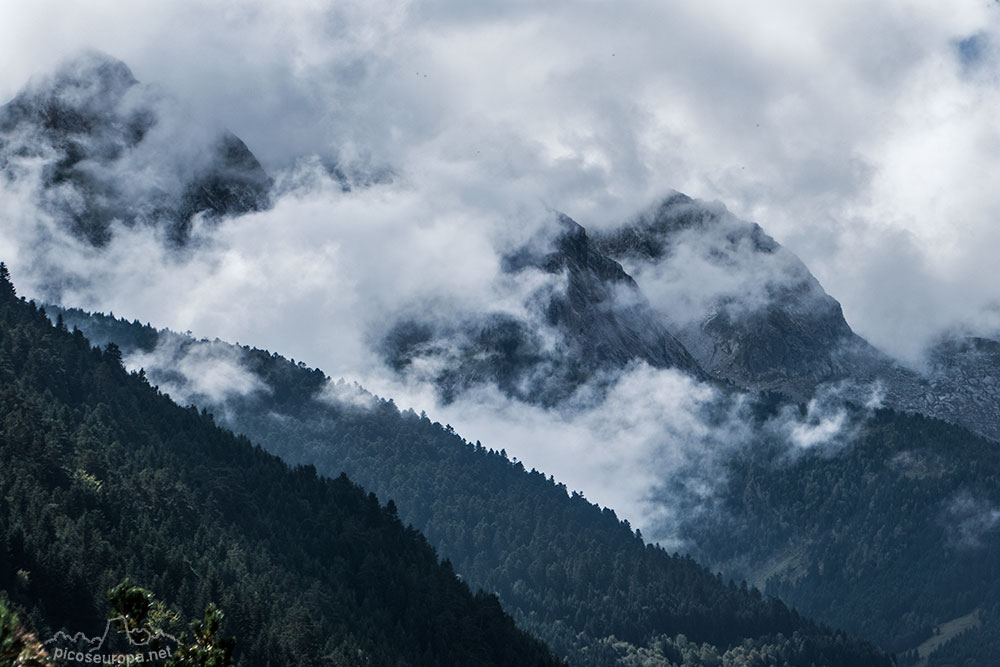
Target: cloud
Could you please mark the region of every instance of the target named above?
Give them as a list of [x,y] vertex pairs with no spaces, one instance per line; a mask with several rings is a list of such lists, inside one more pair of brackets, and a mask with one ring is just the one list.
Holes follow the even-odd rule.
[[320,399],[341,406],[349,406],[366,410],[375,407],[376,403],[375,397],[356,383],[348,383],[342,379],[335,382],[329,380],[324,386],[320,394]]
[[[489,396],[440,407],[425,384],[406,385],[383,368],[371,340],[409,308],[451,317],[458,313],[524,304],[519,292],[538,285],[504,285],[498,270],[502,251],[534,237],[555,207],[592,228],[626,220],[672,188],[725,203],[738,217],[755,219],[813,270],[859,332],[900,357],[915,358],[930,335],[959,321],[983,328],[982,305],[1000,300],[1000,283],[991,279],[998,241],[1000,134],[991,111],[997,107],[997,9],[985,3],[734,2],[519,2],[497,5],[450,2],[225,3],[40,0],[6,5],[0,31],[0,97],[11,97],[32,74],[48,69],[78,47],[97,47],[125,60],[141,81],[159,84],[191,107],[173,127],[179,137],[203,127],[228,126],[245,140],[278,180],[274,208],[209,226],[196,221],[188,251],[170,251],[150,228],[116,229],[113,243],[98,253],[70,239],[35,200],[40,163],[21,161],[24,178],[0,183],[0,247],[22,294],[42,297],[55,274],[65,304],[128,315],[163,326],[270,348],[432,411],[470,437],[487,438],[633,516],[647,516],[661,470],[648,461],[683,462],[710,455],[719,443],[742,441],[738,433],[711,428],[716,398],[672,373],[631,368],[604,402],[585,406],[579,421]],[[818,403],[786,434],[804,446],[822,446],[848,425]],[[248,385],[222,361],[224,385],[202,387],[215,394]],[[347,192],[335,171],[351,175],[356,185]],[[975,59],[959,46],[975,35]],[[709,276],[731,289],[724,273]]]
[[982,305],[1000,300],[995,281],[982,280],[991,271],[1000,201],[995,188],[1000,134],[989,111],[997,106],[997,6],[981,2],[935,3],[791,2],[621,3],[521,2],[471,9],[455,2],[222,3],[45,0],[6,8],[0,38],[8,47],[0,58],[0,96],[11,96],[32,73],[45,70],[75,48],[93,45],[125,59],[143,81],[160,83],[191,104],[198,122],[231,127],[275,172],[312,153],[348,172],[389,168],[408,177],[418,173],[446,181],[488,207],[514,196],[529,204],[540,200],[593,227],[624,219],[671,188],[724,202],[740,217],[753,219],[806,261],[830,293],[843,302],[848,320],[874,343],[906,359],[915,359],[927,338],[960,320],[979,328],[997,324],[979,319]]
[[[722,310],[736,320],[775,303],[783,308],[792,311],[802,308],[818,308],[823,300],[822,291],[801,261],[785,248],[777,244],[757,226],[737,218],[722,205],[688,201],[676,196],[641,213],[625,229],[638,228],[659,251],[649,258],[643,253],[626,254],[622,259],[624,268],[635,278],[643,292],[666,319],[678,326],[699,325]],[[611,234],[612,243],[621,236]]]
[[[876,409],[881,408],[885,390],[878,382],[864,387],[849,381],[821,384],[813,397],[803,406],[786,405],[782,407],[777,415],[767,420],[761,431],[790,445],[789,453],[794,456],[804,450],[821,449],[824,454],[832,456],[840,453],[842,449],[851,445]],[[858,398],[868,395],[863,405],[857,405]]]
[[838,435],[844,426],[847,415],[846,411],[841,409],[829,415],[817,415],[817,405],[815,400],[810,400],[806,418],[803,422],[792,425],[790,432],[790,439],[796,446],[805,449],[828,442]]
[[1000,522],[1000,508],[981,498],[977,498],[967,491],[962,491],[954,496],[947,504],[943,520],[955,547],[966,550],[979,548],[983,546],[983,540],[988,533],[995,531]]
[[[679,547],[677,531],[682,512],[710,503],[718,486],[725,456],[748,440],[747,425],[737,417],[740,407],[708,385],[702,384],[679,372],[638,363],[620,375],[596,402],[585,387],[578,394],[579,403],[558,409],[546,409],[503,396],[494,388],[484,387],[462,395],[453,403],[433,408],[434,419],[451,424],[459,433],[472,434],[487,447],[505,450],[528,466],[556,474],[558,479],[600,505],[610,507],[642,530],[646,538]],[[403,403],[421,399],[400,388]]]
[[449,324],[469,313],[500,310],[527,317],[525,297],[549,285],[556,290],[562,277],[530,271],[512,277],[499,270],[504,250],[535,236],[533,231],[552,223],[552,213],[539,204],[532,207],[514,202],[501,207],[462,198],[461,190],[421,179],[343,191],[342,184],[317,163],[306,162],[279,180],[279,195],[272,209],[210,224],[196,218],[189,246],[182,251],[164,244],[155,228],[115,226],[112,241],[99,251],[75,239],[46,212],[34,205],[34,191],[30,178],[0,184],[7,216],[0,237],[21,293],[103,312],[111,311],[204,336],[247,341],[323,367],[328,372],[362,380],[382,366],[375,345],[394,321],[416,310]]
[[236,349],[226,343],[203,341],[190,344],[181,337],[174,335],[161,335],[155,349],[151,352],[137,351],[130,354],[124,359],[128,370],[156,369],[158,387],[181,405],[203,405],[207,402],[216,405],[222,405],[231,398],[269,390],[259,378],[244,367]]

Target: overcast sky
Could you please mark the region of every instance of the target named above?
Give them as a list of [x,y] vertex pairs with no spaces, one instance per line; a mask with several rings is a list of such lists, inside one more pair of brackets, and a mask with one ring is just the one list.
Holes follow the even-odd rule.
[[[740,217],[753,220],[801,257],[843,308],[853,328],[890,353],[913,361],[929,336],[955,325],[999,328],[986,307],[1000,303],[1000,283],[993,274],[1000,241],[1000,9],[995,2],[851,2],[464,2],[191,2],[0,0],[0,98],[10,99],[32,75],[45,72],[81,48],[97,48],[124,60],[142,82],[157,85],[191,108],[173,121],[229,127],[243,138],[281,185],[275,208],[231,221],[209,235],[204,248],[181,259],[165,251],[148,229],[123,230],[101,254],[82,249],[50,223],[46,245],[37,244],[45,220],[22,185],[8,183],[0,201],[0,258],[10,262],[19,291],[27,296],[55,262],[92,281],[68,290],[66,303],[279,351],[453,423],[463,435],[519,456],[647,525],[663,519],[648,502],[662,473],[650,460],[676,466],[722,442],[740,443],[738,419],[724,434],[708,428],[699,415],[715,394],[670,371],[631,368],[605,402],[571,418],[494,396],[469,396],[450,406],[437,405],[430,387],[400,383],[372,356],[372,337],[402,309],[432,305],[438,314],[520,307],[519,295],[551,277],[528,275],[520,286],[499,274],[496,249],[529,238],[550,209],[562,210],[590,228],[625,220],[675,188],[697,198],[720,201]],[[325,162],[363,171],[391,169],[393,183],[346,193],[318,165]],[[843,428],[842,415],[834,409],[792,429],[809,447]]]
[[[672,188],[700,198],[721,201],[740,216],[754,220],[801,256],[843,306],[851,324],[878,345],[913,355],[907,344],[953,322],[975,320],[985,303],[1000,300],[993,264],[1000,241],[1000,141],[997,42],[1000,8],[983,0],[881,2],[506,2],[502,3],[346,1],[262,2],[1,1],[0,97],[10,98],[29,77],[83,46],[95,47],[127,61],[141,81],[160,84],[194,107],[198,117],[230,127],[275,171],[310,153],[362,165],[389,166],[405,177],[433,171],[482,198],[516,195],[566,212],[589,226],[621,220]],[[482,184],[504,183],[502,196]]]

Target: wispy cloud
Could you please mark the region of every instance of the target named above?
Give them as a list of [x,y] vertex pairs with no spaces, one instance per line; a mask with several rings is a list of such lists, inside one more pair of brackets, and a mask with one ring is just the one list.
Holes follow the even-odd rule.
[[996,530],[1000,524],[1000,508],[985,499],[977,497],[968,491],[962,491],[957,494],[947,503],[943,520],[953,541],[953,545],[959,549],[975,549],[981,547],[987,534]]
[[156,369],[158,387],[180,404],[213,405],[223,405],[228,399],[253,393],[270,391],[264,382],[245,367],[236,348],[220,342],[200,341],[192,344],[181,336],[165,334],[160,336],[158,346],[153,351],[135,351],[125,357],[126,366],[131,370]]
[[[702,198],[723,200],[738,217],[757,219],[779,241],[803,257],[858,330],[897,356],[914,357],[931,334],[960,320],[984,327],[982,304],[1000,300],[998,282],[989,280],[1000,240],[996,108],[1000,99],[991,47],[977,51],[974,69],[957,44],[973,35],[990,45],[1000,20],[994,6],[970,0],[956,3],[773,2],[737,5],[729,2],[516,3],[499,6],[453,2],[221,3],[40,0],[6,8],[0,30],[0,96],[11,97],[33,73],[47,69],[80,46],[98,47],[127,61],[141,81],[158,83],[188,104],[159,145],[225,125],[244,138],[278,180],[274,208],[193,230],[193,243],[184,253],[167,250],[152,229],[121,227],[101,252],[75,242],[37,202],[41,162],[21,160],[22,179],[0,179],[0,248],[23,294],[43,297],[54,276],[65,303],[273,349],[411,405],[434,410],[471,437],[488,438],[540,468],[550,468],[597,499],[643,517],[662,471],[647,461],[708,457],[718,443],[742,442],[740,434],[713,428],[715,393],[671,372],[633,367],[578,420],[490,395],[441,407],[425,383],[407,384],[385,368],[372,342],[403,313],[416,308],[447,320],[462,313],[521,307],[521,292],[538,286],[507,284],[500,268],[503,251],[532,239],[558,208],[591,228],[620,222],[674,188]],[[851,424],[821,401],[790,427],[786,435],[803,446],[822,446]],[[745,289],[705,264],[694,246],[689,259],[724,291]],[[249,386],[230,368],[223,385],[202,387],[206,395]],[[125,183],[145,173],[138,168],[120,174]],[[346,192],[344,173],[356,183]]]
[[0,34],[7,47],[0,59],[0,97],[11,97],[30,75],[48,68],[76,48],[93,45],[125,59],[142,81],[159,83],[193,106],[183,135],[203,124],[229,127],[246,139],[274,173],[313,153],[345,172],[390,170],[405,179],[448,184],[419,196],[476,198],[485,210],[511,201],[548,203],[591,227],[623,219],[672,188],[726,203],[738,216],[759,220],[776,238],[805,259],[859,331],[890,352],[913,359],[933,333],[961,319],[981,328],[999,324],[981,317],[983,304],[1000,300],[995,283],[980,278],[990,273],[1000,199],[993,187],[1000,164],[992,147],[1000,137],[990,112],[998,100],[995,45],[1000,11],[991,3],[820,3],[771,2],[746,7],[724,2],[615,5],[525,2],[472,10],[459,3],[242,3],[239,7],[187,1],[139,5],[105,0],[76,3],[45,0],[8,9]]

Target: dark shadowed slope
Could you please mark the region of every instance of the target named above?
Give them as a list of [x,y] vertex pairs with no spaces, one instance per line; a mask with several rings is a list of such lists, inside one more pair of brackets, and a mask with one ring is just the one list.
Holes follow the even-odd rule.
[[[906,652],[930,637],[935,627],[978,610],[986,612],[977,634],[984,641],[1000,636],[997,612],[1000,605],[1000,455],[995,443],[936,419],[881,409],[860,424],[858,432],[844,442],[790,452],[787,444],[767,437],[737,453],[728,463],[723,500],[714,512],[686,525],[685,534],[698,547],[696,554],[734,576],[742,576],[814,616],[874,640],[894,651]],[[966,644],[966,654],[949,647],[951,654],[970,661],[955,664],[988,666],[995,662],[977,660]]]
[[541,643],[516,628],[494,596],[472,592],[414,529],[404,527],[392,505],[385,507],[346,478],[323,479],[312,466],[293,468],[216,425],[208,414],[180,407],[148,385],[144,375],[125,373],[118,347],[93,348],[80,332],[53,325],[35,305],[18,300],[0,264],[0,497],[0,587],[28,609],[36,630],[92,633],[104,625],[104,592],[127,576],[158,592],[184,618],[195,616],[212,599],[227,611],[227,634],[239,635],[238,665],[455,665],[558,665]]
[[502,271],[514,280],[530,271],[561,279],[554,289],[550,283],[526,296],[522,316],[503,312],[463,313],[456,322],[444,321],[439,313],[428,311],[402,319],[385,335],[382,347],[387,364],[401,373],[409,373],[419,359],[419,366],[440,369],[432,379],[446,400],[477,386],[494,383],[504,394],[532,403],[552,405],[565,400],[586,383],[599,387],[631,362],[641,360],[656,368],[676,368],[698,378],[705,377],[696,361],[662,323],[622,265],[598,252],[583,228],[567,216],[558,216],[550,238],[506,255]]
[[[448,428],[371,396],[354,386],[329,382],[324,374],[266,352],[217,342],[204,342],[103,316],[89,316],[79,311],[61,311],[66,322],[83,327],[100,340],[115,340],[127,352],[160,350],[158,367],[146,369],[152,379],[199,400],[233,428],[246,433],[291,462],[310,463],[329,475],[345,471],[384,497],[395,499],[402,519],[420,528],[466,581],[497,594],[513,616],[576,665],[628,664],[640,653],[655,664],[656,655],[682,664],[682,654],[700,655],[702,641],[708,643],[705,656],[729,653],[729,659],[753,647],[782,655],[789,665],[844,665],[889,664],[877,650],[815,626],[773,598],[722,581],[694,561],[645,544],[629,525],[540,473],[508,460],[506,455],[468,443]],[[180,370],[188,357],[228,359],[256,378],[255,389],[217,404],[197,392]],[[697,643],[694,650],[677,648],[689,640]]]

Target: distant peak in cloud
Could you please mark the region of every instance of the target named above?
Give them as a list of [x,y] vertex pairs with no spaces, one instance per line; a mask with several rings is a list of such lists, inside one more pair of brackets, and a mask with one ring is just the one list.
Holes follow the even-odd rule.
[[30,202],[50,216],[53,225],[96,247],[104,247],[122,227],[146,226],[156,230],[169,245],[185,245],[198,215],[210,220],[267,208],[272,181],[246,144],[233,134],[194,116],[178,101],[154,87],[139,83],[126,63],[99,51],[87,50],[63,62],[50,73],[33,78],[12,101],[0,108],[0,168],[12,186],[9,195]]
[[88,110],[94,113],[108,113],[117,106],[130,88],[139,83],[128,66],[123,62],[103,52],[87,49],[62,62],[53,72],[33,78],[25,88],[12,100],[11,106],[29,115],[40,115],[50,122],[56,120],[56,115],[70,107],[78,111]]
[[131,70],[125,62],[105,52],[95,49],[84,49],[62,62],[55,72],[55,77],[67,84],[98,81],[110,88],[117,87],[126,88],[138,82]]

